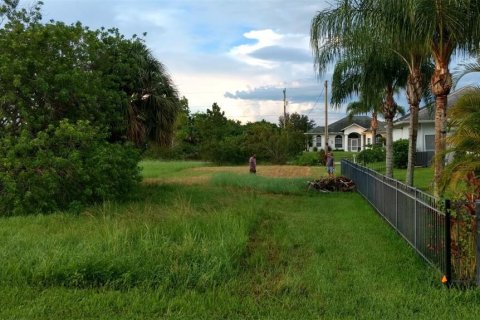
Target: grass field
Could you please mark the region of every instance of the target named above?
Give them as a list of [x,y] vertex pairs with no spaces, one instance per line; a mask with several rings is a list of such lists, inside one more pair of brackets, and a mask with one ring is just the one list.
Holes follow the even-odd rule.
[[[414,181],[413,185],[417,188],[431,194],[433,193],[433,182],[434,172],[433,167],[414,167]],[[405,183],[406,177],[406,169],[401,169],[393,168],[393,178],[398,180]],[[385,174],[385,162],[376,162],[367,164],[366,166],[382,174]]]
[[144,162],[143,166],[146,179],[134,201],[122,204],[108,203],[90,208],[77,216],[60,213],[46,216],[2,218],[0,225],[0,319],[478,319],[480,315],[480,290],[447,289],[440,284],[440,274],[425,264],[413,251],[365,202],[357,193],[307,193],[305,181],[323,174],[323,168],[259,166],[257,176],[248,174],[245,167],[213,167],[198,163],[172,163]]

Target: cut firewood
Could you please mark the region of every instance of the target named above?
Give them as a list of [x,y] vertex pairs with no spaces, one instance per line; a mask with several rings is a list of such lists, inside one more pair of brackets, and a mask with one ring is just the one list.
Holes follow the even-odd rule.
[[342,176],[335,177],[327,177],[320,179],[312,181],[308,181],[308,189],[310,189],[322,192],[349,192],[355,190],[355,183],[350,179],[346,177]]

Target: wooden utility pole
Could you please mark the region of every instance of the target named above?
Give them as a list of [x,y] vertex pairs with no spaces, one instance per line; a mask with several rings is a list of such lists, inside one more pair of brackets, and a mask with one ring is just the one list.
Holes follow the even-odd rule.
[[328,150],[328,110],[328,80],[326,80],[325,83],[325,141],[324,143],[326,153]]
[[287,123],[286,114],[286,89],[285,87],[283,91],[284,101],[284,128],[286,128],[286,121]]

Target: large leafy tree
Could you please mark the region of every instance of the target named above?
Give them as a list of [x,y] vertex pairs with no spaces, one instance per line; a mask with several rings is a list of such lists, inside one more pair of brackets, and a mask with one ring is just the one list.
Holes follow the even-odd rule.
[[[245,132],[244,143],[246,151],[250,154],[255,153],[259,161],[267,161],[272,163],[283,164],[289,159],[289,145],[291,145],[292,137],[292,132],[279,127],[275,124],[264,121],[258,121],[260,122],[250,123],[245,126]],[[303,150],[303,144],[301,143],[296,147],[300,146],[300,150]]]
[[78,120],[89,120],[92,125],[110,131],[110,141],[130,140],[139,145],[151,139],[167,146],[171,141],[175,119],[179,104],[176,90],[163,65],[153,57],[140,38],[125,39],[116,29],[91,31],[79,23],[70,26],[60,22],[39,23],[40,7],[34,7],[34,13],[16,9],[16,0],[9,5],[5,4],[2,8],[6,21],[0,31],[0,66],[3,74],[0,80],[0,107],[1,123],[0,132],[18,135],[21,130],[26,129],[33,133],[43,130],[49,125],[57,123],[63,119]]
[[240,122],[231,120],[226,117],[224,112],[217,103],[213,103],[211,109],[207,109],[206,113],[196,113],[193,117],[193,123],[195,135],[194,139],[196,140],[199,146],[199,152],[202,159],[220,163],[232,163],[244,161],[246,155],[242,149],[240,138],[242,132],[242,128]]
[[283,115],[279,117],[279,127],[285,128],[285,127],[289,126],[294,130],[304,133],[311,129],[315,126],[315,124],[314,120],[308,118],[308,116],[295,112],[291,114],[286,112],[287,126],[284,124],[285,120]]
[[286,125],[284,124],[285,120],[283,115],[279,117],[279,127],[286,129],[282,132],[285,137],[285,142],[287,146],[287,151],[288,155],[292,157],[296,155],[300,152],[308,148],[308,139],[304,133],[308,131],[314,127],[315,123],[313,120],[309,119],[307,115],[303,115],[296,112],[291,114],[286,112]]
[[[17,9],[18,1],[9,0],[0,5],[0,186],[2,214],[45,212],[58,209],[80,208],[83,204],[115,198],[124,198],[139,180],[138,168],[139,154],[129,143],[111,143],[129,140],[139,143],[128,133],[132,122],[137,121],[144,127],[142,141],[148,138],[166,142],[175,116],[175,109],[166,111],[165,104],[175,104],[177,99],[175,90],[162,65],[150,54],[140,39],[126,39],[114,29],[92,31],[78,23],[71,25],[53,21],[45,24],[40,23],[40,1],[29,10]],[[134,118],[130,117],[132,106],[136,108]]]

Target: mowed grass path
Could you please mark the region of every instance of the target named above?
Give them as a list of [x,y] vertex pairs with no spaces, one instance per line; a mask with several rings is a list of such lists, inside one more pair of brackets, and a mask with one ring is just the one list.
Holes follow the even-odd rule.
[[[265,175],[254,176],[245,173],[245,167],[219,168],[205,167],[201,164],[179,164],[147,162],[146,181],[136,199],[122,204],[111,203],[91,208],[78,216],[59,213],[49,216],[5,218],[0,222],[0,319],[480,319],[480,290],[447,289],[440,284],[440,275],[425,264],[401,238],[386,225],[357,193],[315,193],[305,191],[305,180],[316,177],[316,169],[285,167],[259,168]],[[265,174],[270,169],[283,178],[273,178]],[[286,178],[288,170],[296,170],[296,178]]]

